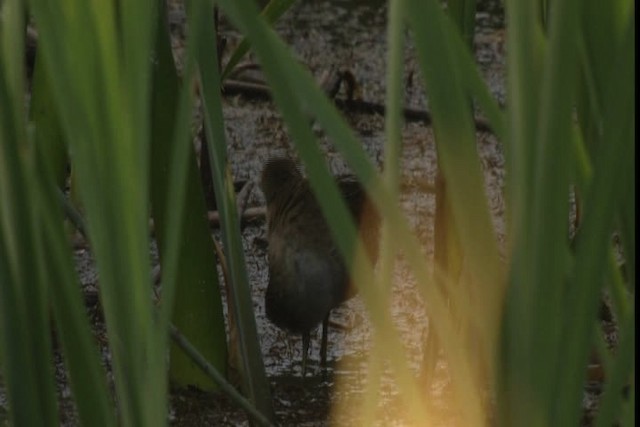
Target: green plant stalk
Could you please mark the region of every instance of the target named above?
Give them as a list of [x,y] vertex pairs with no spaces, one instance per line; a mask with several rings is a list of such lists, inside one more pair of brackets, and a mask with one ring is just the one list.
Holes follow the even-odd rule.
[[50,285],[50,294],[58,339],[61,344],[80,423],[84,425],[94,425],[115,426],[116,422],[111,398],[107,390],[106,380],[100,357],[90,330],[78,279],[69,252],[68,239],[64,232],[63,221],[60,208],[50,208],[62,204],[66,209],[75,213],[75,222],[80,223],[79,230],[84,233],[84,224],[81,217],[57,187],[52,184],[53,180],[50,165],[45,164],[46,158],[42,157],[42,171],[46,173],[37,187],[41,193],[39,210],[46,213],[42,218],[41,230],[44,242],[44,260]]
[[613,70],[614,51],[611,46],[619,43],[622,34],[625,17],[629,15],[633,3],[628,0],[622,0],[612,3],[606,3],[594,1],[585,2],[578,16],[580,21],[579,48],[582,57],[581,82],[577,110],[589,154],[593,157],[602,131],[602,111],[607,81]]
[[[221,83],[216,49],[210,56],[210,49],[204,49],[208,46],[216,46],[216,28],[203,21],[199,28],[203,31],[196,33],[199,47],[198,57],[204,102],[204,123],[212,176],[218,209],[221,217],[223,243],[226,251],[231,282],[229,286],[230,310],[237,327],[239,351],[242,365],[243,388],[248,397],[262,414],[274,423],[275,418],[269,385],[264,368],[254,314],[250,286],[244,256],[232,177],[228,165],[220,91]],[[204,2],[212,9],[213,2]],[[198,15],[202,21],[204,15]]]
[[[545,412],[555,404],[555,382],[562,373],[560,354],[557,350],[562,339],[560,329],[554,326],[562,324],[563,300],[566,290],[567,257],[568,253],[567,222],[569,215],[568,190],[575,163],[571,155],[572,112],[575,96],[574,78],[577,71],[576,36],[578,25],[576,14],[580,11],[579,2],[570,0],[556,3],[554,13],[548,23],[549,42],[545,56],[538,110],[538,122],[533,163],[534,180],[529,239],[519,244],[530,246],[530,255],[519,272],[518,281],[526,277],[526,284],[533,287],[528,307],[532,307],[531,329],[529,337],[531,348],[536,349],[540,362],[529,365],[530,386],[533,393],[534,405],[540,403]],[[523,377],[521,369],[512,375]]]
[[544,42],[540,28],[535,25],[536,7],[535,2],[522,2],[514,1],[506,4],[506,19],[509,24],[509,36],[507,40],[507,69],[508,109],[505,155],[506,173],[512,178],[507,181],[508,209],[508,218],[514,219],[507,224],[508,236],[507,253],[513,253],[513,256],[527,259],[528,254],[513,251],[512,245],[520,239],[527,239],[526,230],[531,220],[528,210],[529,206],[528,195],[532,194],[533,176],[531,161],[534,157],[534,146],[535,126],[538,121],[535,107],[538,103],[542,58]]
[[[399,204],[400,179],[402,148],[402,135],[403,119],[402,115],[403,89],[404,23],[406,8],[406,1],[400,0],[389,4],[389,15],[387,29],[387,37],[388,43],[386,97],[384,164],[383,180],[388,192],[393,198],[392,203]],[[393,268],[397,250],[394,242],[392,226],[388,222],[385,217],[382,217],[379,252],[378,273],[375,283],[380,293],[380,298],[384,301],[388,301],[391,293]],[[375,381],[367,381],[368,396],[364,401],[365,416],[372,417],[375,412],[376,401],[379,385],[379,377]],[[383,354],[378,351],[374,351],[371,358],[372,370],[369,374],[369,378],[380,373]],[[365,425],[374,420],[370,419],[365,421]],[[374,348],[378,345],[374,340]]]
[[[442,161],[439,155],[438,175],[436,179],[436,201],[434,259],[436,265],[449,276],[447,288],[462,286],[464,253],[456,227],[455,222],[451,220],[454,216],[454,208],[451,203],[444,177]],[[474,51],[473,44],[475,25],[475,11],[476,7],[475,0],[450,0],[447,4],[447,14],[459,32],[463,43],[470,52]],[[459,310],[465,306],[463,302],[450,296],[449,299],[455,323],[463,325],[464,330],[476,320],[463,319],[467,310]],[[458,295],[463,296],[460,289],[449,289],[451,295]],[[457,37],[450,37],[457,42]],[[458,55],[459,58],[466,55]],[[449,50],[454,53],[454,49]]]
[[620,179],[630,177],[619,165],[629,164],[624,160],[633,153],[635,107],[629,88],[634,82],[633,56],[634,40],[634,25],[631,17],[627,22],[627,28],[621,43],[613,47],[616,51],[614,68],[618,73],[615,79],[610,79],[603,105],[603,140],[608,144],[599,144],[598,155],[594,157],[594,176],[585,198],[585,213],[581,233],[585,236],[576,243],[576,265],[582,267],[575,270],[574,286],[580,291],[571,296],[571,303],[567,305],[561,352],[565,360],[570,361],[557,383],[556,422],[560,425],[576,424],[579,418],[581,392],[590,344],[590,335],[580,323],[585,319],[595,318],[600,295],[601,284],[607,260],[606,252],[608,248],[616,203],[626,186]]
[[468,48],[472,49],[475,29],[476,0],[448,0],[447,2],[448,10],[447,11],[452,20],[456,25],[461,36]]
[[0,28],[0,198],[2,204],[0,211],[0,347],[3,375],[7,387],[10,406],[10,419],[17,424],[54,424],[57,420],[57,410],[51,362],[52,358],[48,297],[41,259],[38,255],[43,247],[38,231],[38,212],[35,208],[36,196],[30,184],[35,174],[35,156],[31,136],[26,131],[26,118],[24,112],[24,17],[22,3],[16,0],[5,2],[2,6],[3,24]]
[[[9,142],[7,131],[0,135],[3,140],[0,157],[15,165],[11,167],[3,161],[1,165],[4,172],[0,174],[0,197],[3,201],[2,224],[0,231],[0,306],[0,343],[3,378],[7,388],[12,423],[34,425],[55,423],[57,419],[53,379],[50,328],[48,318],[47,295],[39,257],[36,252],[38,245],[34,213],[26,206],[35,206],[27,203],[32,198],[23,178],[25,174],[30,172],[16,154],[14,142]],[[6,101],[4,88],[0,88],[0,101]],[[0,123],[0,129],[6,130],[6,123]],[[9,192],[8,185],[12,188]]]
[[[464,346],[468,347],[472,336],[474,349],[469,348],[465,353],[473,373],[472,387],[475,391],[487,379],[492,380],[497,337],[497,331],[502,309],[502,299],[504,291],[504,273],[498,257],[497,242],[489,215],[483,185],[483,177],[477,153],[475,134],[466,86],[462,80],[465,72],[460,70],[464,62],[459,60],[461,53],[455,54],[456,43],[447,41],[460,36],[456,32],[446,33],[451,27],[446,24],[448,19],[437,2],[413,2],[409,21],[415,39],[419,61],[433,114],[433,124],[438,152],[438,160],[446,185],[446,199],[444,205],[450,204],[453,222],[446,238],[448,251],[457,236],[464,259],[464,268],[465,288],[456,299],[460,307],[454,310],[471,320],[462,324],[471,329],[463,334]],[[480,407],[469,407],[469,419],[479,420],[482,416]],[[456,269],[456,260],[448,259],[446,268]],[[421,17],[430,17],[431,21],[426,25]],[[442,285],[449,290],[453,288],[447,283]],[[475,301],[471,305],[464,301]]]
[[[401,0],[389,3],[389,17],[387,29],[388,51],[387,66],[385,130],[385,154],[383,180],[389,195],[393,198],[389,201],[397,206],[399,203],[400,179],[402,147],[402,136],[403,118],[402,114],[403,96],[403,88],[404,24],[407,8],[407,1]],[[392,285],[392,276],[394,263],[397,252],[392,225],[383,216],[381,237],[379,267],[377,279],[374,283],[377,288],[376,298],[383,302],[389,302]],[[372,356],[373,371],[369,375],[378,375],[375,381],[368,381],[369,396],[365,402],[365,416],[369,417],[365,424],[370,423],[379,403],[379,372],[384,354],[377,351]],[[401,388],[405,393],[422,394],[419,386],[405,369],[396,369],[396,377]],[[383,316],[384,322],[380,322],[374,340],[374,346],[379,349],[383,338],[394,333],[388,308],[384,306]],[[407,398],[410,418],[417,423],[428,418],[429,414],[425,411],[419,399]],[[369,297],[370,304],[374,307],[380,303]],[[373,316],[380,316],[380,311],[372,311]],[[356,255],[356,266],[360,255]],[[360,283],[372,283],[367,280]],[[375,396],[378,401],[374,401]]]
[[114,425],[115,419],[107,389],[104,374],[89,328],[80,293],[80,288],[69,253],[69,248],[60,211],[49,207],[61,204],[68,208],[69,214],[75,214],[75,220],[82,225],[81,230],[86,237],[83,220],[65,198],[60,189],[64,184],[66,173],[66,147],[64,143],[43,61],[37,59],[34,74],[33,92],[30,113],[36,125],[35,143],[38,159],[37,176],[31,186],[37,194],[38,206],[34,206],[35,211],[43,213],[38,222],[45,256],[40,256],[45,267],[49,286],[49,292],[59,340],[61,344],[69,373],[70,383],[80,420],[84,424]]
[[[159,328],[166,328],[169,315],[173,321],[208,360],[222,372],[226,372],[226,336],[214,253],[194,154],[190,148],[189,131],[192,98],[184,99],[191,90],[191,79],[187,78],[180,89],[170,48],[170,41],[163,8],[162,21],[158,26],[153,74],[154,80],[152,119],[152,129],[151,194],[157,242],[159,246],[163,277],[163,290],[159,321]],[[169,375],[172,383],[177,386],[192,385],[205,390],[211,390],[217,387],[176,345],[171,345]],[[191,49],[186,55],[192,55],[191,64],[185,67],[186,71],[192,73],[195,50]],[[178,105],[179,96],[183,97]]]
[[[400,179],[402,148],[402,138],[403,118],[402,114],[403,96],[403,86],[402,82],[403,74],[404,40],[404,22],[406,10],[406,1],[402,0],[390,3],[387,31],[388,45],[386,95],[384,162],[383,181],[390,195],[394,198],[392,203],[399,204]],[[391,290],[394,261],[396,254],[392,229],[383,216],[381,228],[379,267],[376,284],[383,300],[388,300]]]
[[[438,156],[438,174],[436,178],[436,198],[434,260],[437,267],[449,276],[445,292],[449,294],[450,309],[455,323],[462,326],[467,334],[468,325],[474,324],[476,320],[471,320],[464,314],[468,311],[460,308],[466,306],[460,299],[452,296],[458,295],[463,298],[463,289],[451,289],[462,285],[464,252],[460,241],[454,220],[454,209],[451,202],[444,176],[441,156]],[[467,49],[473,52],[473,41],[475,25],[475,0],[450,0],[447,4],[447,14],[457,29]],[[427,371],[431,371],[433,367],[426,366]],[[438,361],[433,359],[430,363],[435,363]],[[457,41],[457,36],[450,38]],[[437,343],[437,337],[432,343]],[[450,49],[453,53],[455,49]]]
[[115,419],[107,389],[104,373],[88,325],[88,319],[84,311],[80,288],[70,256],[62,218],[58,209],[52,208],[62,199],[71,210],[78,215],[59,189],[63,187],[66,178],[67,160],[66,146],[64,142],[43,61],[36,57],[30,114],[36,126],[35,139],[35,147],[39,155],[38,180],[32,186],[38,194],[39,207],[35,210],[43,213],[39,222],[45,256],[41,257],[48,279],[51,303],[55,319],[57,335],[62,347],[80,422],[85,425],[115,425]]
[[33,75],[33,80],[30,110],[30,117],[36,128],[35,137],[37,150],[45,153],[44,158],[53,170],[51,177],[59,188],[64,188],[67,172],[68,156],[59,121],[55,109],[55,105],[47,75],[40,54],[36,53],[36,58]]
[[[407,6],[405,0],[390,2],[387,35],[388,44],[387,69],[385,129],[385,144],[384,148],[385,158],[384,180],[390,194],[397,194],[399,189],[402,148],[402,136],[403,118],[402,114],[403,102],[403,86],[402,82],[403,74],[404,40],[404,22]],[[385,244],[380,246],[385,249]]]
[[[507,20],[509,27],[507,68],[508,72],[507,87],[508,91],[507,138],[508,142],[505,147],[507,174],[512,178],[507,182],[509,206],[508,240],[507,249],[511,266],[505,312],[502,325],[502,352],[499,364],[501,370],[499,418],[503,425],[507,425],[526,416],[530,417],[530,424],[543,423],[542,415],[536,409],[533,393],[527,386],[532,380],[530,370],[534,349],[529,339],[533,334],[535,312],[527,302],[534,301],[535,284],[524,272],[532,255],[531,248],[521,242],[529,242],[532,231],[527,227],[532,221],[530,210],[532,202],[535,152],[534,147],[538,111],[541,67],[545,45],[536,19],[537,7],[535,2],[513,2],[506,4]],[[519,369],[525,369],[521,380],[516,375]]]
[[[150,296],[150,278],[148,249],[148,139],[146,132],[138,132],[135,128],[149,122],[138,100],[148,98],[148,85],[137,84],[148,77],[134,77],[138,73],[148,74],[151,24],[155,19],[155,3],[150,1],[133,6],[146,10],[150,17],[136,22],[139,42],[132,41],[135,52],[121,50],[122,31],[129,36],[129,30],[117,23],[114,2],[89,3],[71,0],[53,8],[48,0],[34,0],[31,5],[41,35],[40,44],[47,74],[52,76],[51,86],[65,137],[69,142],[82,201],[87,213],[87,223],[94,253],[100,273],[101,293],[114,364],[115,383],[122,425],[162,425],[165,421],[166,387],[162,387],[164,375],[164,349],[159,347]],[[147,58],[136,60],[131,57]]]
[[[262,11],[262,15],[268,23],[272,24],[273,23],[292,6],[295,0],[271,0],[264,8]],[[226,80],[231,74],[240,61],[247,53],[251,47],[251,45],[245,37],[234,51],[222,72],[221,81]]]

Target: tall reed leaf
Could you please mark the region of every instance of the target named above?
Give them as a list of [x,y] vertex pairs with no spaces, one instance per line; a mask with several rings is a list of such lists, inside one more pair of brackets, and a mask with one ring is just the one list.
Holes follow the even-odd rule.
[[[269,385],[264,368],[253,309],[250,285],[246,268],[240,231],[239,215],[236,209],[235,194],[227,157],[225,130],[220,93],[221,83],[216,49],[216,28],[210,25],[206,14],[195,14],[195,19],[201,20],[201,32],[194,34],[199,47],[198,57],[204,102],[204,125],[207,137],[209,157],[218,210],[221,216],[222,234],[230,274],[228,286],[229,315],[234,323],[237,334],[237,343],[231,343],[238,346],[244,391],[260,412],[271,421],[275,420]],[[212,10],[213,2],[204,2]],[[198,2],[191,2],[190,7],[195,8]],[[209,54],[213,46],[214,55]]]
[[[164,353],[158,344],[150,292],[148,221],[148,130],[139,131],[140,127],[147,127],[149,59],[155,16],[155,2],[149,1],[117,9],[115,2],[88,3],[80,1],[70,1],[60,5],[44,0],[36,0],[30,3],[40,32],[47,35],[40,40],[43,56],[65,136],[68,140],[79,191],[86,213],[89,233],[100,276],[100,288],[114,365],[115,382],[122,424],[129,425],[162,424],[165,420]],[[123,37],[136,37],[130,43],[122,43]],[[122,17],[120,13],[132,13],[130,17]]]
[[24,105],[24,25],[22,3],[17,1],[8,1],[1,5],[2,26],[0,26],[0,199],[3,203],[0,207],[0,359],[3,377],[7,388],[10,407],[10,416],[13,423],[29,425],[52,424],[57,421],[57,410],[53,380],[50,323],[43,254],[42,239],[38,226],[37,195],[31,186],[36,177],[36,157],[31,139],[27,133]]

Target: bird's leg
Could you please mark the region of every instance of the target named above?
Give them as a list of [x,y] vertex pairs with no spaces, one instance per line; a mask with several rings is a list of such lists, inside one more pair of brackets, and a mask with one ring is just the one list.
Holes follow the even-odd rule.
[[330,313],[327,314],[322,324],[322,330],[321,347],[320,351],[321,355],[321,365],[323,369],[327,367],[327,351],[328,335],[329,317]]
[[304,379],[306,372],[306,368],[310,338],[310,332],[308,331],[303,333],[302,334],[303,350],[302,357],[302,376]]

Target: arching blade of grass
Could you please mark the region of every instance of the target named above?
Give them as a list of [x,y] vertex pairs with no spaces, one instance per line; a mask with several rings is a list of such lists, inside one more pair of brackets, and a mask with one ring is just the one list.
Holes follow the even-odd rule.
[[37,170],[33,170],[33,179],[30,186],[37,196],[32,209],[39,214],[42,260],[46,274],[57,339],[61,346],[66,364],[72,393],[81,424],[115,425],[115,418],[111,400],[108,394],[104,371],[89,328],[80,286],[69,252],[69,246],[59,202],[66,178],[68,158],[66,148],[49,82],[51,78],[40,59],[36,58],[30,115],[36,130],[34,148],[37,153]]
[[[511,270],[510,291],[504,323],[503,343],[506,347],[503,364],[506,391],[502,407],[511,409],[510,413],[503,413],[505,423],[520,423],[526,416],[535,422],[549,423],[557,396],[554,392],[562,352],[558,351],[562,335],[557,325],[562,324],[564,296],[567,291],[567,273],[570,261],[567,234],[569,184],[576,163],[573,156],[571,112],[575,87],[573,79],[577,70],[576,40],[577,20],[574,15],[580,11],[574,2],[558,2],[548,23],[548,40],[543,42],[539,57],[527,52],[543,30],[531,8],[521,4],[511,5],[513,18],[522,29],[514,33],[514,55],[509,62],[511,79],[509,107],[511,132],[509,142],[512,156],[514,176],[510,204],[514,217],[511,240],[514,251]],[[531,82],[525,79],[535,69],[540,70],[539,84],[537,92],[531,93]],[[586,324],[587,329],[592,330],[592,324]]]
[[[623,167],[630,164],[625,160],[633,154],[635,139],[635,105],[629,87],[634,87],[635,79],[633,62],[634,42],[634,30],[633,17],[625,19],[626,27],[622,40],[616,44],[612,39],[612,47],[615,51],[615,78],[608,78],[604,93],[602,122],[603,130],[594,159],[594,174],[585,196],[585,213],[581,233],[576,245],[576,255],[574,277],[572,281],[571,304],[566,307],[561,351],[566,360],[571,362],[555,384],[558,395],[556,414],[558,425],[575,424],[579,418],[580,392],[584,379],[584,368],[588,360],[591,342],[591,335],[585,328],[586,321],[596,318],[597,310],[610,240],[615,213],[627,190],[629,184],[621,180],[631,176]],[[635,263],[631,258],[628,262]]]
[[[79,421],[85,425],[98,425],[111,426],[116,425],[115,414],[105,380],[105,373],[89,327],[89,320],[86,314],[80,286],[69,252],[70,247],[65,234],[63,219],[56,194],[59,190],[54,184],[53,173],[40,174],[41,182],[36,186],[41,196],[36,207],[42,214],[41,232],[43,236],[43,262],[46,267],[50,295],[58,339],[61,345],[68,372],[72,394],[78,411]],[[47,162],[43,157],[41,163]]]
[[[221,216],[222,238],[227,258],[230,279],[229,288],[229,314],[235,323],[237,335],[237,342],[240,358],[244,391],[259,411],[274,423],[275,418],[269,385],[264,368],[253,308],[251,289],[247,273],[240,231],[239,214],[236,209],[235,194],[227,157],[226,139],[220,92],[221,84],[216,48],[211,56],[211,46],[216,46],[216,28],[210,25],[206,14],[196,15],[203,22],[199,27],[202,31],[195,35],[199,47],[198,57],[204,102],[204,123],[212,176],[218,209]],[[208,10],[212,10],[214,2],[203,2],[208,6]],[[195,1],[189,7],[196,7]]]
[[476,0],[448,0],[447,5],[448,9],[448,13],[452,20],[458,28],[458,30],[467,47],[472,49],[475,30],[476,6]]
[[[271,0],[263,9],[262,14],[267,22],[271,24],[273,23],[292,6],[295,0]],[[233,71],[236,66],[249,50],[251,45],[245,37],[234,51],[229,59],[222,72],[221,81],[224,81]]]
[[37,149],[45,152],[43,159],[50,165],[53,174],[51,177],[59,188],[64,188],[67,175],[68,160],[67,149],[55,108],[55,104],[49,81],[51,77],[46,75],[46,70],[43,64],[43,60],[38,58],[37,52],[33,76],[32,93],[30,109],[30,118],[34,123],[37,130],[35,134]]
[[[593,160],[596,156],[598,144],[608,143],[602,139],[602,118],[607,87],[619,71],[615,59],[616,49],[612,47],[619,44],[628,25],[627,18],[633,14],[634,2],[627,0],[610,3],[591,1],[584,4],[580,18],[581,30],[578,44],[581,61],[581,75],[576,108],[580,126],[585,142],[585,149]],[[620,217],[625,258],[635,259],[635,215],[635,191],[630,191],[623,196]],[[634,263],[630,263],[627,269],[630,284],[635,285]],[[632,171],[635,161],[635,155],[626,159],[627,163],[625,170]],[[632,182],[629,176],[624,182]],[[578,189],[584,191],[583,186]]]
[[[544,20],[548,25],[546,41],[539,38],[543,31],[532,4],[517,2],[507,4],[511,33],[509,39],[509,122],[511,130],[509,144],[512,196],[510,203],[514,221],[511,231],[514,251],[503,339],[504,401],[500,401],[503,423],[508,424],[521,423],[528,418],[530,424],[563,425],[578,425],[585,373],[593,338],[593,333],[605,266],[608,261],[608,243],[612,227],[618,191],[626,186],[622,180],[624,159],[631,154],[630,131],[632,127],[630,98],[623,95],[623,88],[633,84],[630,62],[620,61],[614,68],[618,71],[612,87],[592,82],[593,87],[606,88],[602,104],[589,110],[593,115],[587,117],[604,125],[591,158],[581,159],[584,152],[569,145],[575,142],[573,109],[576,101],[574,78],[578,70],[579,51],[584,38],[578,21],[583,3],[571,1],[553,3]],[[572,262],[567,242],[568,190],[571,179],[576,179],[583,190],[584,220],[576,244],[576,258]],[[616,51],[620,45],[604,31],[598,43]],[[628,59],[631,51],[628,46],[620,50],[619,55]],[[585,75],[594,75],[587,62]],[[607,106],[606,98],[616,99]],[[538,80],[532,72],[540,71]]]
[[[466,355],[476,377],[473,381],[479,387],[483,378],[492,378],[498,328],[504,291],[504,271],[499,262],[496,237],[493,231],[483,184],[484,180],[477,152],[470,99],[464,78],[471,73],[464,70],[462,56],[467,53],[457,51],[463,43],[457,42],[459,34],[453,30],[438,2],[411,2],[412,12],[408,18],[415,39],[419,61],[432,110],[433,124],[438,152],[438,160],[446,185],[446,197],[450,206],[453,222],[448,233],[456,236],[462,258],[458,260],[447,259],[447,264],[458,265],[461,284],[451,282],[446,288],[459,287],[459,298],[452,294],[452,304],[455,316],[461,316],[465,340],[475,340]],[[474,419],[482,416],[477,412]]]
[[2,4],[2,24],[0,28],[0,364],[9,402],[10,420],[16,425],[49,425],[57,423],[57,411],[53,378],[50,323],[46,279],[41,257],[43,249],[38,229],[37,195],[29,185],[35,178],[35,156],[31,138],[27,135],[24,108],[24,24],[22,4],[18,1],[7,1]]
[[[508,87],[509,93],[507,171],[513,175],[509,183],[509,209],[513,220],[509,228],[512,254],[509,282],[510,287],[502,330],[503,350],[501,363],[501,389],[504,402],[500,406],[503,423],[510,424],[528,417],[533,424],[547,422],[548,416],[543,401],[549,397],[542,394],[549,376],[546,372],[539,377],[541,367],[552,367],[551,342],[544,343],[544,348],[537,348],[535,340],[559,314],[555,310],[557,306],[557,298],[551,300],[548,307],[551,311],[549,320],[539,316],[542,323],[538,325],[535,311],[543,301],[543,297],[536,287],[541,284],[531,274],[537,264],[533,262],[535,256],[540,257],[544,244],[555,244],[554,238],[564,237],[565,232],[558,236],[548,236],[544,242],[536,238],[535,234],[540,232],[540,221],[533,216],[534,205],[544,188],[537,186],[536,169],[547,171],[544,156],[538,156],[534,147],[538,137],[536,125],[540,122],[541,89],[543,80],[539,77],[544,68],[545,43],[541,39],[541,35],[535,2],[525,4],[513,4],[508,8],[510,25],[508,66],[509,74]],[[568,184],[566,173],[558,188],[552,189],[553,194],[564,191],[564,205],[568,197]],[[562,252],[565,242],[559,247],[545,247],[545,251],[560,250],[560,255],[554,253],[555,258],[568,258],[566,251]],[[553,286],[562,289],[555,270]],[[559,218],[555,216],[549,219],[557,225]],[[542,351],[542,359],[538,359],[536,351]],[[552,335],[556,335],[557,329],[547,331]],[[548,215],[558,214],[555,210]],[[562,220],[566,223],[566,215]]]
[[[387,32],[387,37],[389,45],[388,50],[386,97],[384,163],[383,180],[389,194],[395,196],[392,204],[398,204],[399,200],[401,176],[402,140],[403,117],[402,112],[404,96],[402,79],[404,58],[403,58],[405,37],[404,30],[404,18],[407,7],[407,1],[401,0],[390,4]],[[386,289],[386,293],[383,293],[385,299],[389,299],[394,261],[397,249],[394,243],[393,228],[388,222],[383,219],[380,245],[379,274],[378,286],[382,289]]]
[[71,1],[61,4],[44,0],[36,0],[30,3],[41,37],[39,41],[64,135],[68,141],[80,196],[85,209],[90,239],[100,275],[100,290],[109,337],[121,423],[125,425],[162,425],[166,420],[165,354],[157,337],[164,332],[156,330],[150,292],[148,217],[148,110],[150,64],[149,60],[156,16],[156,2],[151,0],[128,4],[117,10],[115,2],[96,2]]
[[[162,271],[162,298],[160,327],[166,327],[169,318],[199,350],[202,355],[220,371],[225,372],[227,365],[226,337],[216,264],[194,153],[191,147],[190,129],[193,100],[191,77],[194,69],[195,49],[190,41],[195,38],[190,31],[185,70],[187,76],[180,87],[172,56],[164,6],[158,26],[153,73],[151,166],[151,196],[156,238],[158,242]],[[217,387],[176,345],[171,345],[170,364],[170,379],[175,386],[193,385],[206,390]],[[190,26],[191,32],[198,29]]]

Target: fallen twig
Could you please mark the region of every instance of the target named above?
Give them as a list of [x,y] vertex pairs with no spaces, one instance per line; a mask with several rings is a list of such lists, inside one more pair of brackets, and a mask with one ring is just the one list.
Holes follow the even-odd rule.
[[[267,100],[271,100],[271,92],[268,86],[265,84],[229,79],[223,84],[223,94],[229,96],[240,95],[248,97],[252,99]],[[371,114],[385,115],[386,106],[382,104],[355,99],[349,100],[334,98],[334,102],[337,107],[342,110],[354,113]],[[405,121],[410,122],[422,122],[429,126],[432,122],[431,114],[428,111],[410,108],[403,108],[403,113]],[[482,118],[474,118],[476,130],[480,132],[487,132],[492,133],[493,131],[488,121]]]
[[[264,218],[266,215],[266,207],[262,206],[258,207],[250,207],[245,209],[240,216],[241,221],[247,221]],[[220,216],[218,211],[210,211],[206,214],[211,225],[219,226],[220,220]]]

